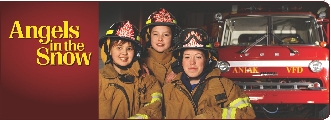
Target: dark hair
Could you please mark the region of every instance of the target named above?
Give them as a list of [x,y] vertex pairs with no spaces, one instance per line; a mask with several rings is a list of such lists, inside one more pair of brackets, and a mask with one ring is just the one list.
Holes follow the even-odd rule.
[[110,44],[110,49],[114,46],[118,45],[122,45],[123,44],[128,43],[132,45],[133,50],[135,50],[135,45],[133,43],[126,40],[116,39],[117,40],[112,40]]

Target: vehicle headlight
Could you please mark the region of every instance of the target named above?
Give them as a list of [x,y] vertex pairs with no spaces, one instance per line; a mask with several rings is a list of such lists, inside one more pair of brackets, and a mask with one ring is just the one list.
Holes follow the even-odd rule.
[[312,72],[320,72],[322,69],[322,63],[316,60],[314,62],[313,60],[310,64],[309,62],[309,67]]
[[228,72],[230,68],[230,64],[228,62],[222,61],[218,61],[216,65],[216,67],[220,69],[222,73],[223,72]]

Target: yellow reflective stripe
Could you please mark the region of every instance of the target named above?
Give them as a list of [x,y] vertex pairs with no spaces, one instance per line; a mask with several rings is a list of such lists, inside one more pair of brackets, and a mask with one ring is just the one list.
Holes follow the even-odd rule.
[[137,114],[135,115],[130,117],[129,119],[148,119],[148,116],[144,114]]
[[228,109],[224,108],[222,108],[222,119],[226,119]]
[[246,101],[241,101],[237,102],[234,106],[229,106],[231,107],[235,107],[236,108],[242,105],[244,105],[248,106],[248,102],[247,104]]
[[236,108],[232,108],[232,110],[230,114],[231,114],[230,120],[231,119],[235,119],[236,112]]
[[173,23],[176,24],[177,24],[176,20],[173,20]]
[[249,103],[245,103],[247,104],[241,104],[236,108],[241,108],[239,109],[246,107],[251,107],[253,106]]
[[247,106],[250,106],[248,104],[250,104],[249,99],[249,97],[244,97],[246,98],[238,98],[230,103],[229,106],[230,107],[237,107],[241,105],[242,104],[247,104]]
[[163,95],[161,93],[155,92],[157,93],[153,93],[152,96],[151,94],[152,98],[151,102],[143,106],[147,106],[155,102],[156,101],[160,101],[160,103]]
[[146,22],[146,24],[150,24],[151,23],[151,19],[148,19]]
[[211,48],[211,44],[207,44],[206,46],[207,48]]
[[222,119],[235,119],[236,112],[236,108],[222,108]]
[[140,37],[138,35],[136,38],[137,41],[140,41]]
[[161,93],[157,92],[153,93],[152,92],[152,97],[157,97],[162,98],[163,95]]
[[246,98],[238,98],[230,103],[229,105],[230,106],[226,108],[222,108],[222,119],[235,119],[236,113],[236,109],[238,108],[251,107],[253,106],[250,104],[249,97],[244,97]]
[[[156,101],[161,101],[161,99],[159,98],[152,98],[151,102],[149,103],[148,104],[148,105],[154,103]],[[146,104],[146,106],[147,106],[147,105]]]
[[113,34],[113,31],[115,30],[108,30],[106,33],[106,35],[111,34]]

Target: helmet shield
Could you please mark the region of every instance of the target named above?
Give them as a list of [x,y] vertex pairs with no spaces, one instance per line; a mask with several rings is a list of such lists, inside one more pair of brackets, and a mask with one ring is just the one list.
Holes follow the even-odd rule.
[[131,41],[132,42],[140,43],[139,40],[140,42],[139,32],[137,28],[128,21],[126,20],[127,21],[123,21],[112,24],[108,31],[107,29],[106,35],[99,39],[99,47],[101,48],[102,44],[103,46],[104,41],[110,38],[113,40],[118,40],[118,39]]
[[207,33],[202,29],[198,28],[187,28],[183,30],[179,34],[175,50],[174,49],[173,54],[176,58],[180,57],[180,51],[182,51],[185,49],[199,49],[205,51],[207,51],[210,55],[206,57],[212,58],[211,57],[217,58],[217,52],[213,47],[213,39],[209,37]]
[[180,42],[184,45],[181,47],[210,47],[209,45],[208,36],[206,32],[204,30],[200,29],[193,28],[189,28],[184,30],[180,33],[179,38],[179,42]]
[[174,43],[175,37],[177,37],[179,32],[180,32],[180,28],[177,24],[176,18],[169,12],[165,9],[164,8],[160,8],[160,9],[154,12],[150,15],[146,21],[146,25],[142,28],[140,35],[143,39],[146,44],[146,47],[150,47],[150,33],[151,29],[155,26],[167,26],[171,28],[173,37],[172,39],[172,43]]

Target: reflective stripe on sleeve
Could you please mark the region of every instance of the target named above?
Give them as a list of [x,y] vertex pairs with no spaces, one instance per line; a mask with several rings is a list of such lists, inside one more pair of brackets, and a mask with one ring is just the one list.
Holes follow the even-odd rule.
[[249,100],[249,97],[245,97],[243,98],[238,98],[230,103],[229,106],[230,107],[241,108],[248,107],[246,106],[252,107]]
[[238,98],[230,103],[229,106],[230,107],[222,108],[222,119],[235,119],[236,113],[236,109],[238,108],[240,109],[246,107],[252,107],[252,106],[249,101],[249,97],[244,97],[246,98]]
[[144,114],[137,114],[135,115],[130,117],[129,119],[148,119],[148,116]]
[[236,109],[237,108],[222,108],[222,119],[235,119]]
[[152,97],[152,99],[150,103],[143,105],[146,106],[147,106],[155,102],[156,101],[162,102],[161,101],[163,95],[160,93],[156,92],[151,95]]
[[230,116],[231,114],[230,119],[235,119],[236,112],[236,108],[232,108],[231,111]]

